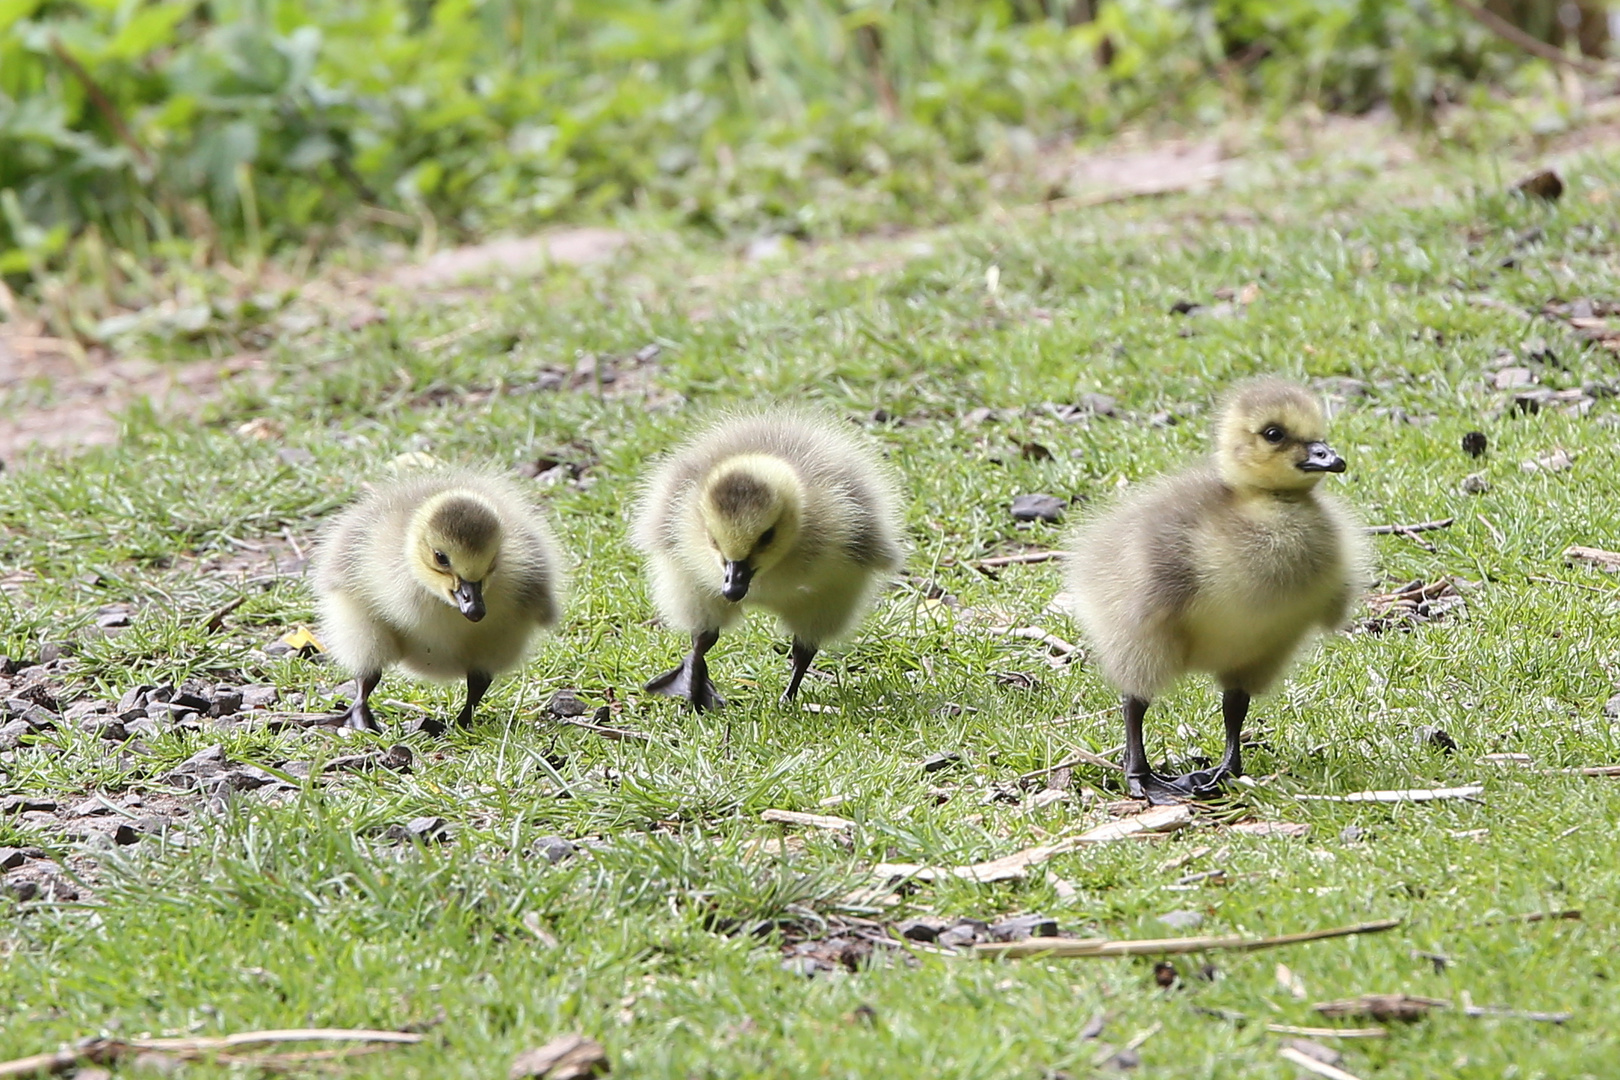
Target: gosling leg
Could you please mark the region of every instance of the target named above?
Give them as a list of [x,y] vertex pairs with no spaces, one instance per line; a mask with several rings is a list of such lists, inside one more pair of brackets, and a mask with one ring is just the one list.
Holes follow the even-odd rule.
[[1167,805],[1183,802],[1193,797],[1194,793],[1183,778],[1163,778],[1152,771],[1145,751],[1143,720],[1150,703],[1145,699],[1126,695],[1123,704],[1126,732],[1126,744],[1124,766],[1127,784],[1127,793],[1133,798],[1144,798],[1154,805]]
[[457,726],[464,727],[471,726],[475,710],[491,685],[493,678],[488,672],[470,671],[467,676],[467,695],[465,703],[456,720]]
[[1196,771],[1183,778],[1200,795],[1213,794],[1225,778],[1243,776],[1241,744],[1242,730],[1251,701],[1250,693],[1240,689],[1226,689],[1223,694],[1222,709],[1226,741],[1223,757],[1216,768]]
[[816,646],[808,644],[795,635],[790,652],[792,666],[789,683],[781,699],[784,704],[795,698],[802,680],[818,650]]
[[719,630],[713,629],[693,632],[692,651],[679,666],[649,681],[644,687],[645,691],[661,695],[687,699],[695,710],[720,709],[725,704],[709,677],[705,653],[718,642]]
[[358,680],[358,692],[354,701],[344,715],[342,726],[349,729],[376,732],[383,730],[371,712],[368,701],[369,697],[379,684],[382,674],[381,670],[363,673]]

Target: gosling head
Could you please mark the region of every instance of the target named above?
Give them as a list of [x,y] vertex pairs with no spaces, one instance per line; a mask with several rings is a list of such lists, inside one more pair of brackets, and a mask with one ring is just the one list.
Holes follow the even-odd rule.
[[446,492],[427,501],[414,513],[407,534],[407,554],[412,572],[430,593],[457,609],[470,621],[477,622],[486,615],[484,587],[495,567],[501,546],[502,529],[499,517],[487,502],[469,493]]
[[1277,492],[1305,492],[1316,486],[1324,473],[1345,471],[1345,461],[1325,442],[1326,424],[1319,402],[1301,386],[1280,380],[1261,379],[1239,385],[1225,401],[1217,424],[1215,453],[1223,480],[1235,487]]
[[708,476],[699,495],[698,510],[711,546],[723,570],[722,595],[730,602],[742,601],[755,575],[771,568],[795,547],[799,537],[803,498],[802,484],[794,470],[786,462],[768,455],[742,455],[722,463]]

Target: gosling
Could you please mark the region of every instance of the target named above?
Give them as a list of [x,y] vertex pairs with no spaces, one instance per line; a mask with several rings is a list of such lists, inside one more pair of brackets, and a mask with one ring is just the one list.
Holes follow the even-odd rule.
[[[1093,645],[1105,676],[1122,692],[1126,735],[1124,767],[1129,794],[1158,804],[1214,794],[1225,777],[1242,775],[1241,736],[1251,699],[1275,681],[1307,634],[1340,626],[1368,580],[1364,532],[1341,501],[1314,490],[1324,474],[1345,472],[1345,461],[1325,442],[1326,426],[1320,405],[1303,387],[1276,379],[1259,379],[1236,386],[1220,408],[1211,460],[1137,490],[1077,530],[1069,543],[1068,583],[1076,614]],[[1210,673],[1221,687],[1226,750],[1217,767],[1164,778],[1152,772],[1144,746],[1143,719],[1152,699],[1189,670]]]
[[[322,640],[333,656],[357,677],[359,692],[342,719],[347,728],[380,731],[368,703],[386,668],[397,664],[418,677],[439,681],[466,678],[467,699],[455,723],[466,727],[496,674],[518,665],[534,632],[557,624],[564,589],[562,556],[547,521],[514,485],[502,479],[473,472],[445,471],[406,477],[378,488],[333,520],[319,542],[314,567]],[[429,734],[442,734],[446,725],[433,718],[420,725]]]
[[677,449],[649,476],[633,518],[633,544],[647,555],[655,602],[665,624],[691,632],[691,652],[679,666],[645,684],[648,692],[685,699],[698,711],[725,705],[709,677],[706,656],[721,632],[742,618],[744,605],[772,610],[792,635],[790,676],[782,701],[791,701],[822,644],[845,633],[864,612],[878,588],[903,562],[901,500],[892,473],[869,443],[829,418],[780,409],[727,418]]

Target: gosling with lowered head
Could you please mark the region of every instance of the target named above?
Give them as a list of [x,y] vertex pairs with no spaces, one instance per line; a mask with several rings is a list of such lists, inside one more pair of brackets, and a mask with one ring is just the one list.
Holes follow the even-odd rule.
[[[405,477],[377,488],[335,519],[320,539],[314,569],[322,638],[332,655],[356,676],[360,690],[345,717],[345,727],[380,731],[367,701],[387,668],[397,663],[419,677],[439,681],[466,678],[468,697],[455,723],[466,726],[495,675],[520,663],[534,632],[557,624],[564,585],[563,559],[546,519],[515,485],[498,477],[470,471],[445,471]],[[441,733],[446,725],[434,719],[421,725],[429,733]]]
[[633,519],[633,543],[647,554],[656,605],[666,624],[691,632],[692,651],[678,667],[648,682],[647,691],[686,699],[698,711],[725,705],[709,678],[706,656],[724,630],[742,618],[744,604],[772,610],[793,635],[790,678],[782,700],[792,700],[821,644],[844,633],[862,614],[879,585],[903,563],[901,502],[892,473],[870,444],[833,419],[801,412],[774,409],[725,419],[674,451],[649,477]]
[[[1342,502],[1315,490],[1324,473],[1345,472],[1345,461],[1327,445],[1325,417],[1317,400],[1298,384],[1269,378],[1240,383],[1219,408],[1211,460],[1128,493],[1117,505],[1079,527],[1069,542],[1068,583],[1076,614],[1093,644],[1104,674],[1123,693],[1126,740],[1124,767],[1130,795],[1161,803],[1212,794],[1226,777],[1242,775],[1241,734],[1252,696],[1267,690],[1311,631],[1336,629],[1367,582],[1367,551],[1362,529]],[[1160,777],[1150,768],[1141,727],[1151,699],[1188,671],[1210,672],[1221,687],[1226,743],[1219,765],[1177,777]]]

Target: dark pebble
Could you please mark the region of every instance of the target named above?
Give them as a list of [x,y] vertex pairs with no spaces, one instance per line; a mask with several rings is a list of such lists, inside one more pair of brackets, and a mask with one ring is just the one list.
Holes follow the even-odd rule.
[[584,715],[588,711],[588,706],[578,697],[576,691],[569,689],[560,689],[551,697],[546,709],[554,716],[561,718],[570,718]]
[[1011,505],[1011,513],[1014,518],[1021,521],[1043,521],[1053,523],[1060,522],[1067,504],[1062,500],[1048,494],[1025,494],[1014,498]]
[[1007,942],[1023,940],[1032,937],[1055,937],[1058,932],[1057,920],[1041,915],[1023,915],[1004,920],[993,925],[988,929],[991,940],[998,942]]
[[414,764],[414,756],[410,747],[404,744],[394,744],[380,755],[378,762],[382,767],[399,772],[409,772]]
[[948,926],[945,920],[929,917],[921,917],[903,922],[896,927],[901,936],[909,940],[931,943],[937,941],[941,934]]
[[120,846],[128,846],[137,843],[142,837],[142,833],[129,823],[125,822],[118,825],[112,833],[113,842]]
[[148,704],[155,703],[167,703],[175,696],[175,688],[170,684],[163,684],[150,689],[147,694]]
[[117,717],[107,716],[93,716],[86,719],[81,725],[81,729],[106,741],[123,742],[129,738],[129,733],[125,725]]
[[12,716],[36,729],[45,729],[54,727],[59,718],[57,714],[41,705],[21,699],[9,699],[6,704]]
[[170,701],[171,706],[178,706],[199,713],[207,712],[211,703],[208,698],[193,690],[187,689],[175,695]]
[[942,770],[952,765],[960,763],[963,759],[961,754],[957,752],[941,752],[929,756],[920,763],[923,774],[931,774]]
[[12,795],[0,800],[0,813],[7,814],[33,812],[54,812],[58,807],[58,802],[52,799],[23,795]]
[[1162,988],[1171,988],[1180,980],[1179,972],[1174,963],[1166,960],[1160,960],[1154,964],[1154,980],[1156,985]]
[[0,847],[0,870],[10,870],[22,865],[28,858],[21,849],[11,847]]
[[35,899],[39,893],[39,884],[32,880],[22,879],[15,881],[6,881],[0,890],[20,903]]
[[1448,755],[1456,752],[1459,748],[1457,743],[1452,736],[1442,728],[1426,726],[1419,729],[1419,738],[1428,745]]
[[70,644],[65,642],[47,642],[40,647],[39,660],[40,665],[49,664],[70,655],[72,650]]
[[1558,173],[1552,169],[1541,169],[1517,181],[1513,186],[1514,190],[1526,195],[1548,201],[1557,201],[1564,193],[1564,184]]
[[216,692],[207,710],[208,715],[216,718],[233,715],[243,707],[243,695],[235,690],[221,690]]
[[560,836],[553,835],[540,838],[535,842],[533,850],[536,854],[544,856],[550,864],[554,865],[574,856],[577,852],[577,847],[570,841]]
[[157,687],[149,685],[143,685],[127,689],[120,699],[117,711],[121,714],[139,710],[144,713],[148,693]]

